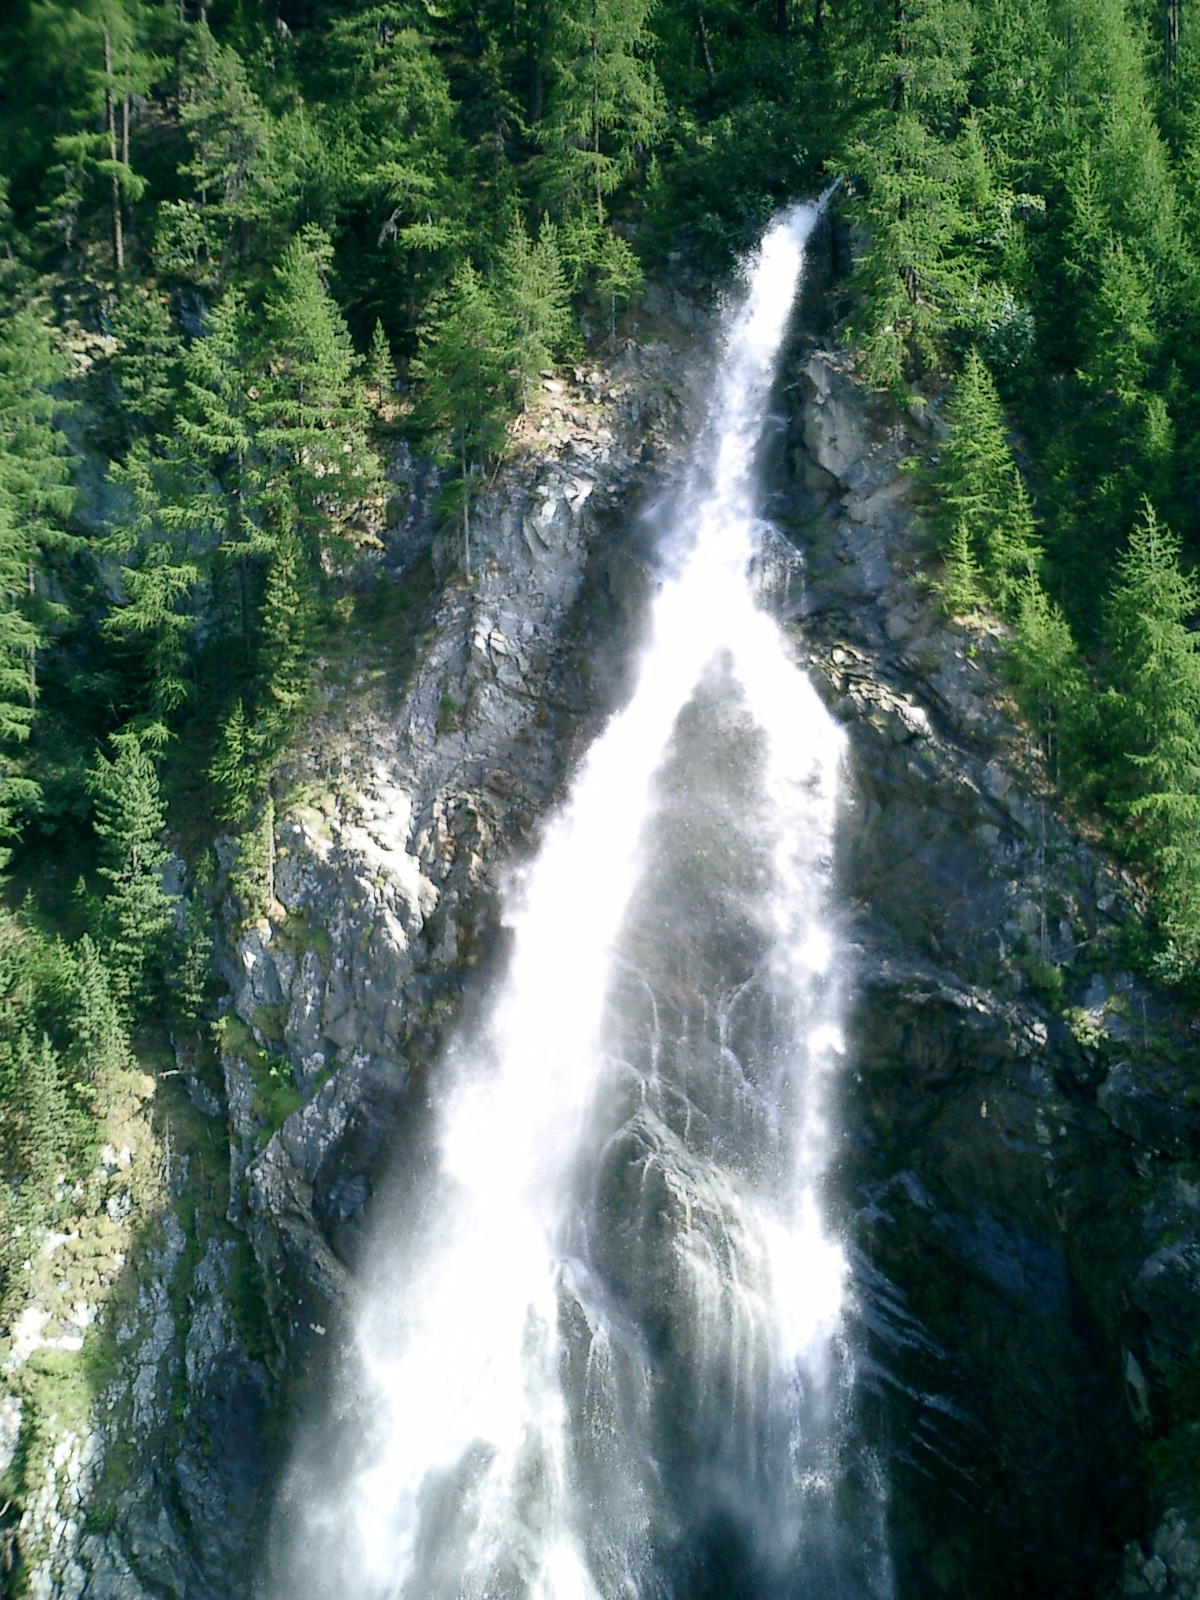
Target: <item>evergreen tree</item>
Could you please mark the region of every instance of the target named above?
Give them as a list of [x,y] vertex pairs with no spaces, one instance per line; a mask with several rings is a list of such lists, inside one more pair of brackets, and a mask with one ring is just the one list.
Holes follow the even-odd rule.
[[314,558],[332,535],[342,535],[342,518],[367,496],[377,492],[381,476],[380,462],[367,441],[368,411],[347,326],[324,281],[331,251],[326,236],[314,231],[290,242],[275,272],[275,284],[265,307],[266,349],[260,393],[249,411],[267,467],[258,502],[263,511],[263,524],[275,539],[294,529]]
[[490,290],[469,262],[460,268],[447,292],[436,302],[422,331],[420,354],[413,364],[414,374],[423,380],[420,415],[445,462],[459,468],[458,494],[462,525],[463,568],[470,577],[470,506],[475,480],[482,475],[486,461],[503,444],[505,419],[510,405],[505,319]]
[[1032,511],[1008,441],[1000,400],[993,379],[976,351],[969,351],[948,409],[950,428],[935,478],[941,519],[951,539],[966,540],[971,557],[983,574],[986,592],[1004,611],[1011,610],[1029,573],[1037,567],[1040,554]]
[[520,376],[522,394],[526,396],[544,370],[554,368],[559,358],[570,348],[573,336],[573,322],[566,279],[558,247],[556,226],[548,219],[544,219],[536,241],[531,241],[523,225],[515,218],[499,257],[497,280],[497,299],[502,313],[508,322],[513,364]]
[[393,272],[398,257],[409,305],[423,266],[466,235],[463,199],[454,171],[466,156],[454,124],[454,109],[447,77],[420,15],[404,4],[371,5],[333,23],[328,40],[334,84],[325,114],[334,144],[344,151],[348,200],[363,211],[369,235]]
[[26,1181],[32,1189],[33,1205],[49,1206],[57,1183],[66,1176],[76,1118],[64,1081],[60,1062],[49,1038],[44,1034],[37,1043],[23,1040],[25,1056],[20,1095],[24,1113],[22,1152]]
[[182,340],[172,324],[170,314],[161,296],[155,292],[135,291],[125,296],[113,319],[113,331],[120,344],[112,366],[119,387],[123,411],[138,419],[153,433],[168,431],[179,399]]
[[637,156],[654,142],[665,126],[666,114],[661,89],[650,58],[652,0],[564,0],[552,10],[549,54],[553,64],[549,111],[539,133],[549,156],[548,187],[558,205],[574,211],[590,195],[597,222],[604,222],[604,202],[633,171]]
[[1036,576],[1030,571],[1020,589],[1009,664],[1023,708],[1042,737],[1055,782],[1062,789],[1081,791],[1090,778],[1088,763],[1093,737],[1093,712],[1094,694],[1084,662],[1062,610],[1049,599]]
[[94,941],[85,933],[73,949],[73,1004],[70,1025],[81,1074],[92,1090],[95,1108],[103,1112],[112,1104],[119,1090],[121,1078],[133,1065],[128,1035],[113,988],[112,978]]
[[60,194],[52,206],[70,246],[77,212],[92,192],[105,195],[114,267],[119,276],[126,267],[125,231],[127,207],[143,195],[146,181],[131,165],[130,134],[135,105],[162,73],[164,62],[150,49],[150,35],[159,20],[154,11],[139,0],[88,0],[68,4],[66,0],[40,0],[31,10],[30,45],[64,64],[73,79],[68,103],[73,127],[54,138]]
[[192,890],[186,901],[181,956],[171,975],[171,989],[180,1015],[188,1022],[197,1023],[213,996],[216,971],[210,913],[207,904],[207,895],[212,883],[211,854],[206,851],[195,874]]
[[1152,872],[1164,929],[1188,965],[1200,959],[1200,636],[1191,625],[1200,609],[1200,580],[1182,568],[1180,539],[1158,521],[1153,506],[1147,500],[1120,562],[1108,614],[1108,698],[1120,751],[1113,777],[1117,803],[1138,827],[1138,847]]
[[861,263],[862,293],[853,324],[874,380],[900,389],[909,374],[910,357],[926,367],[937,367],[943,356],[943,338],[972,282],[969,255],[961,245],[968,218],[962,203],[963,159],[955,137],[968,101],[968,79],[975,19],[969,0],[916,0],[895,7],[889,39],[876,59],[858,131],[846,154],[846,168],[861,192],[856,204],[873,242]]
[[302,548],[293,534],[280,539],[273,555],[267,579],[259,638],[259,675],[262,686],[262,734],[273,744],[277,744],[294,726],[306,701],[311,681],[310,649],[312,576],[305,570]]
[[66,376],[67,364],[56,349],[47,325],[32,309],[23,308],[0,326],[0,761],[0,871],[10,855],[2,840],[11,836],[14,804],[31,804],[39,794],[36,782],[12,768],[13,745],[28,740],[38,697],[38,655],[49,629],[64,620],[65,606],[47,595],[46,557],[73,544],[64,526],[75,496],[69,484],[70,462],[55,418],[62,406],[51,391]]
[[265,780],[260,746],[249,724],[242,699],[238,697],[225,721],[209,771],[209,777],[219,795],[219,819],[226,825],[237,827],[245,822],[264,786]]
[[255,403],[256,375],[248,353],[250,314],[242,293],[232,288],[213,306],[203,336],[192,341],[183,360],[183,402],[177,414],[170,464],[172,481],[153,486],[158,502],[156,516],[166,530],[188,545],[216,546],[208,564],[224,628],[241,644],[244,662],[249,666],[254,602],[254,563],[271,549],[270,537],[262,526],[256,502],[264,479],[264,464],[256,443]]
[[389,342],[381,320],[376,318],[371,345],[367,360],[366,377],[368,385],[377,392],[380,403],[394,390],[397,374]]
[[160,966],[163,947],[174,927],[174,900],[164,891],[160,871],[167,854],[159,839],[165,825],[165,810],[153,761],[135,732],[111,735],[114,757],[98,753],[88,778],[94,806],[93,826],[99,846],[100,873],[108,885],[101,913],[100,937],[117,1000],[126,1011],[137,1010],[147,1000],[152,968]]
[[22,609],[28,585],[28,542],[16,525],[8,500],[0,492],[0,873],[11,859],[11,850],[5,841],[13,836],[13,804],[37,798],[37,785],[13,769],[14,747],[28,740],[33,718],[30,667],[41,639],[37,629]]
[[616,342],[616,309],[618,302],[626,303],[640,293],[644,286],[644,277],[637,257],[627,241],[608,229],[604,229],[594,259],[596,293],[602,308],[607,310],[610,323],[610,337]]
[[981,608],[986,602],[983,584],[983,575],[975,556],[967,523],[962,517],[956,523],[947,545],[940,591],[946,609],[951,615],[966,616]]
[[110,476],[130,494],[133,514],[110,536],[108,547],[126,554],[131,536],[136,542],[133,560],[124,563],[121,571],[126,603],[116,606],[102,624],[103,633],[138,644],[143,652],[145,709],[135,721],[144,742],[161,750],[167,741],[171,717],[188,700],[187,648],[195,627],[195,615],[187,606],[201,573],[195,561],[181,560],[160,527],[161,502],[155,477],[156,464],[143,440],[136,443],[123,467],[113,467]]
[[179,60],[178,114],[189,147],[189,159],[180,165],[180,176],[190,181],[193,193],[189,198],[167,200],[160,206],[154,254],[164,272],[202,285],[223,282],[235,267],[255,257],[257,246],[269,250],[273,229],[282,227],[297,198],[288,185],[288,163],[281,156],[279,131],[251,86],[245,64],[235,48],[219,44],[204,19],[188,32]]

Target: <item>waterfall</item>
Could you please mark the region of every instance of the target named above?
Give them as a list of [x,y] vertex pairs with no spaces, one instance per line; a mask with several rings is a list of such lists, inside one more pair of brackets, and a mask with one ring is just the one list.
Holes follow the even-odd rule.
[[801,204],[773,223],[746,267],[744,293],[728,315],[708,413],[685,486],[663,518],[660,583],[632,697],[593,743],[505,913],[513,935],[509,966],[482,1024],[449,1044],[429,1172],[403,1209],[380,1224],[366,1271],[335,1446],[309,1446],[284,1496],[288,1533],[279,1600],[614,1600],[618,1597],[877,1594],[887,1587],[863,1524],[874,1491],[846,1461],[845,1256],[823,1217],[831,1081],[841,1054],[838,947],[830,921],[830,862],[843,740],[754,589],[762,526],[754,469],[775,369],[819,207]]

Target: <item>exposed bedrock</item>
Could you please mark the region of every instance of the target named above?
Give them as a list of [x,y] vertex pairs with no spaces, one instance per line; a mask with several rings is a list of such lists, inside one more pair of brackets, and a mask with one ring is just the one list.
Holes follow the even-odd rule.
[[806,556],[808,582],[796,604],[796,637],[850,735],[849,791],[838,851],[846,937],[854,949],[839,1195],[856,1251],[863,1430],[889,1467],[893,1551],[900,1594],[969,1596],[1200,1594],[1191,1493],[1200,1327],[1200,1132],[1192,1070],[1196,1025],[1182,1008],[1120,968],[1121,927],[1134,913],[1138,890],[1063,819],[1039,753],[1018,726],[999,671],[1000,637],[946,621],[924,574],[927,539],[902,462],[930,444],[927,428],[864,395],[840,354],[801,342],[792,354],[787,461],[778,469],[779,510]]
[[[900,1597],[1200,1596],[1200,1526],[1191,1497],[1200,1447],[1200,1109],[1188,1064],[1197,1042],[1187,1015],[1120,965],[1121,928],[1136,911],[1137,889],[1061,814],[1042,761],[1004,693],[998,633],[948,623],[928,585],[926,535],[903,460],[932,446],[937,421],[901,416],[859,386],[844,355],[799,332],[779,387],[780,426],[766,461],[774,520],[763,581],[851,742],[837,865],[852,980],[835,1203],[853,1245],[860,1433],[887,1472],[897,1590]],[[396,514],[372,581],[396,596],[395,637],[363,638],[279,784],[273,904],[252,928],[229,920],[224,958],[230,1001],[220,1088],[192,1083],[191,1104],[230,1153],[227,1212],[201,1251],[184,1239],[195,1173],[173,1171],[162,1242],[148,1253],[104,1448],[120,1429],[130,1486],[81,1532],[47,1592],[111,1600],[231,1600],[249,1594],[276,1472],[294,1419],[321,1382],[383,1178],[401,1183],[418,1159],[446,1026],[479,999],[502,952],[497,891],[607,710],[621,698],[650,580],[654,494],[666,492],[694,411],[679,317],[650,301],[642,345],[571,385],[548,388],[472,522],[472,581],[450,576],[456,532],[435,527],[432,484],[401,459]],[[251,1339],[239,1286],[251,1268],[266,1286],[269,1325]],[[687,302],[688,339],[703,317]]]

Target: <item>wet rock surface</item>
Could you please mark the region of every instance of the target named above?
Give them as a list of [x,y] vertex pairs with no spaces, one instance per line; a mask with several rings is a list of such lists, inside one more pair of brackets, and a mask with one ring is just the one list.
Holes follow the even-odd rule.
[[1200,1257],[1197,1253],[1195,1022],[1184,1008],[1121,968],[1122,930],[1137,909],[1138,890],[1062,816],[1042,753],[1022,733],[1000,669],[1000,631],[945,618],[936,597],[911,460],[930,451],[937,417],[915,424],[864,393],[840,353],[802,340],[791,357],[790,459],[779,468],[777,512],[806,560],[806,582],[796,607],[795,638],[850,737],[849,789],[837,863],[853,970],[839,1187],[858,1262],[862,1432],[883,1460],[891,1486],[891,1545],[901,1595],[1191,1595],[1196,1593],[1195,1449],[1187,1421],[1200,1350]]
[[[228,1140],[228,1166],[207,1189],[165,1146],[164,1202],[116,1332],[117,1370],[95,1426],[72,1445],[84,1466],[49,1483],[38,1504],[48,1546],[70,1544],[46,1566],[47,1593],[111,1600],[218,1600],[250,1593],[290,1418],[305,1407],[340,1328],[376,1191],[407,1150],[427,1112],[441,1039],[468,994],[480,992],[498,944],[498,874],[511,869],[569,765],[620,695],[643,611],[653,527],[646,494],[667,489],[693,397],[688,384],[704,312],[692,308],[687,360],[665,339],[651,339],[568,381],[550,380],[517,425],[510,457],[472,509],[469,580],[462,529],[442,526],[431,509],[440,485],[426,467],[400,450],[395,461],[396,500],[379,548],[349,578],[378,599],[379,628],[324,668],[323,706],[275,784],[274,854],[267,914],[248,924],[232,890],[225,901],[220,1077],[211,1081],[186,1060],[177,1069],[204,1147]],[[103,1528],[71,1520],[108,1459]],[[228,876],[237,846],[218,840],[220,868]],[[679,318],[671,312],[658,319],[678,345]]]
[[[1200,1127],[1191,1018],[1122,966],[1122,937],[1139,892],[1059,811],[1045,762],[1016,723],[1000,670],[1000,634],[946,620],[930,587],[921,505],[904,462],[936,445],[936,414],[914,421],[863,392],[842,354],[801,333],[780,386],[781,429],[766,465],[773,498],[763,588],[851,740],[848,794],[837,850],[844,937],[853,965],[837,1198],[854,1251],[861,1434],[886,1470],[899,1596],[1200,1596],[1196,1410],[1200,1355]],[[76,1440],[44,1498],[54,1558],[44,1592],[109,1600],[220,1600],[248,1594],[289,1412],[321,1378],[388,1161],[403,1164],[428,1110],[441,1037],[502,954],[496,890],[622,686],[644,607],[653,529],[638,500],[666,480],[693,411],[687,362],[661,340],[544,392],[471,522],[472,581],[453,576],[461,532],[436,523],[429,470],[397,458],[398,509],[362,582],[404,598],[351,659],[278,786],[272,897],[265,918],[245,928],[231,903],[223,957],[228,999],[219,1082],[182,1072],[193,1113],[230,1154],[205,1242],[189,1222],[197,1172],[167,1171],[171,1206],[117,1330],[118,1359],[94,1445]],[[131,1479],[102,1526],[74,1513],[103,1455],[127,1461]],[[659,290],[646,319],[693,336],[703,313]],[[389,620],[415,630],[402,671],[383,670]],[[261,1327],[247,1314],[246,1273],[267,1290]]]

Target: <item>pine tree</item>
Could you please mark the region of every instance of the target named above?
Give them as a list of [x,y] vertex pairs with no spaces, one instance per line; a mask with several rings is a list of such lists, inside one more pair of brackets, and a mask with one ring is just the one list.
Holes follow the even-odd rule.
[[548,190],[558,206],[570,212],[590,198],[598,225],[604,222],[604,202],[633,171],[638,155],[652,144],[665,127],[666,110],[661,88],[650,59],[652,0],[564,0],[552,9],[550,50],[552,77],[548,114],[538,133],[549,157]]
[[950,430],[935,477],[941,520],[949,539],[966,537],[972,557],[982,572],[986,594],[1006,613],[1016,604],[1028,573],[1036,568],[1040,559],[1036,527],[1027,495],[1009,445],[1000,400],[993,379],[976,351],[968,352],[949,407]]
[[262,752],[249,724],[242,699],[237,698],[223,726],[217,748],[209,768],[209,777],[219,795],[219,819],[227,825],[237,827],[245,822],[264,786],[265,780],[262,767]]
[[957,143],[958,125],[968,103],[974,12],[967,0],[911,0],[891,11],[890,38],[874,60],[864,92],[866,108],[844,159],[859,192],[855,205],[872,243],[860,261],[861,295],[852,325],[872,380],[902,391],[914,362],[935,369],[945,357],[945,336],[976,281],[970,249],[964,247],[970,219],[962,191],[972,174],[973,145]]
[[196,1024],[212,999],[216,974],[211,916],[205,901],[205,892],[210,884],[198,875],[191,893],[186,902],[181,956],[171,975],[171,988],[179,1014],[189,1022]]
[[276,746],[293,727],[307,699],[311,678],[311,656],[310,643],[313,579],[305,567],[302,549],[296,537],[287,534],[280,540],[273,555],[267,578],[259,637],[259,676],[262,687],[261,735]]
[[945,608],[950,615],[966,617],[986,604],[982,581],[983,575],[975,556],[967,523],[960,517],[948,542],[940,590]]
[[166,821],[155,765],[135,732],[123,732],[109,737],[115,753],[111,759],[98,752],[88,778],[94,806],[93,825],[99,846],[100,874],[109,884],[102,907],[100,936],[116,997],[125,1011],[136,1011],[147,998],[151,968],[160,964],[164,944],[173,929],[175,901],[165,892],[159,870],[167,856],[159,838]]
[[251,408],[258,446],[269,465],[258,501],[273,539],[295,529],[314,560],[331,536],[340,533],[340,517],[378,489],[382,468],[367,439],[368,414],[355,355],[343,317],[324,282],[332,250],[326,236],[314,230],[289,243],[275,272],[275,283],[265,308],[266,343],[260,393]]
[[26,1179],[33,1191],[32,1199],[35,1206],[48,1207],[52,1201],[57,1182],[66,1175],[77,1120],[64,1082],[60,1061],[48,1037],[43,1035],[37,1043],[27,1041],[21,1092],[24,1115],[22,1153]]
[[614,343],[616,338],[616,310],[618,302],[626,303],[640,293],[644,286],[644,276],[639,262],[629,243],[609,229],[604,229],[594,256],[595,290],[601,305],[607,312],[610,322],[610,335]]
[[1148,499],[1121,558],[1108,613],[1108,697],[1120,750],[1114,778],[1117,803],[1138,827],[1138,847],[1152,869],[1164,929],[1190,962],[1200,959],[1200,635],[1190,626],[1200,609],[1200,580],[1182,568],[1180,539],[1159,521]]
[[240,641],[246,666],[250,659],[254,597],[253,569],[258,559],[271,550],[271,538],[262,526],[257,504],[265,476],[264,463],[256,442],[255,403],[256,375],[249,356],[250,314],[242,292],[231,288],[212,309],[203,336],[192,341],[183,360],[183,402],[177,414],[169,467],[174,481],[156,486],[158,519],[167,531],[186,545],[216,545],[208,566],[228,633]]
[[4,842],[14,835],[13,805],[37,798],[37,785],[13,769],[14,747],[26,742],[30,734],[34,712],[30,687],[30,664],[40,643],[40,634],[21,606],[27,591],[29,563],[28,540],[17,526],[6,497],[0,492],[0,873],[11,859],[11,848]]
[[66,376],[68,364],[58,352],[47,324],[28,306],[0,325],[0,762],[0,871],[10,857],[3,840],[11,835],[13,806],[35,800],[38,785],[12,768],[12,746],[29,738],[38,696],[38,655],[49,629],[65,619],[65,606],[49,597],[45,580],[48,555],[74,545],[65,525],[75,496],[69,484],[70,462],[56,418],[63,405],[51,392]]
[[505,319],[490,290],[469,262],[461,266],[447,292],[436,301],[421,334],[420,354],[413,364],[414,374],[423,380],[419,417],[434,440],[443,461],[459,468],[458,492],[462,523],[462,548],[465,573],[470,576],[470,507],[474,484],[490,456],[503,444],[505,420],[511,404],[508,377],[508,339]]
[[388,339],[381,320],[376,318],[371,345],[367,360],[366,377],[368,385],[376,391],[381,403],[391,394],[396,382],[396,369]]
[[113,988],[112,978],[95,942],[85,933],[73,949],[73,1012],[70,1023],[80,1074],[92,1088],[96,1110],[102,1114],[110,1107],[119,1091],[122,1075],[134,1066],[128,1035]]
[[[202,336],[191,342],[183,361],[183,403],[176,418],[177,462],[191,473],[194,491],[181,502],[181,521],[203,535],[216,535],[225,544],[251,544],[254,536],[248,510],[257,484],[250,390],[255,387],[247,352],[250,316],[243,294],[231,289],[213,306]],[[211,480],[215,475],[225,496],[212,495]]]
[[169,736],[171,717],[188,700],[187,649],[195,628],[195,613],[187,606],[200,576],[197,563],[179,557],[159,525],[161,502],[154,474],[158,466],[144,441],[136,442],[125,465],[111,469],[110,475],[132,498],[132,514],[112,533],[107,546],[125,555],[132,537],[136,542],[133,561],[126,561],[121,569],[126,602],[115,607],[101,625],[103,634],[137,643],[143,651],[146,709],[136,722],[142,741],[161,751]]
[[167,431],[179,399],[182,340],[172,323],[169,311],[161,296],[151,291],[134,291],[126,295],[113,318],[113,331],[120,344],[112,366],[120,389],[122,410],[141,421],[154,433]]
[[1084,661],[1061,609],[1049,599],[1036,576],[1030,571],[1021,588],[1008,664],[1024,710],[1040,732],[1057,785],[1079,791],[1089,782],[1088,755],[1092,739],[1094,693]]
[[150,36],[159,21],[155,10],[134,0],[85,0],[67,5],[66,0],[42,0],[32,8],[30,28],[38,47],[60,61],[75,80],[68,104],[74,127],[54,139],[61,193],[55,211],[73,219],[90,191],[106,197],[114,271],[122,276],[126,265],[126,208],[145,193],[145,180],[131,165],[130,134],[135,105],[163,73],[165,62],[150,49]]
[[513,365],[520,375],[522,394],[526,396],[544,369],[553,369],[559,359],[571,346],[574,330],[567,283],[559,252],[555,225],[544,218],[536,241],[531,241],[522,223],[515,218],[500,254],[496,279],[496,298],[502,314],[509,324]]
[[430,261],[454,242],[462,220],[463,198],[452,174],[464,157],[447,76],[419,13],[399,4],[372,5],[334,22],[330,32],[330,55],[338,90],[327,112],[336,141],[351,154],[347,176],[350,201],[365,214],[371,236],[393,272],[398,255],[410,298],[421,262]]
[[244,63],[236,49],[218,43],[204,20],[189,31],[179,58],[179,117],[189,145],[190,159],[181,165],[180,175],[192,182],[194,198],[166,201],[160,208],[155,254],[162,269],[202,285],[223,280],[232,266],[249,256],[257,229],[266,231],[280,203],[278,175],[273,171],[272,121],[250,85]]
[[254,921],[269,913],[274,899],[275,827],[275,812],[272,797],[268,793],[263,799],[251,826],[244,831],[238,841],[238,853],[230,875],[230,891],[240,905],[245,921]]

